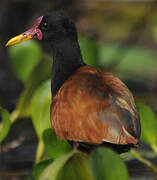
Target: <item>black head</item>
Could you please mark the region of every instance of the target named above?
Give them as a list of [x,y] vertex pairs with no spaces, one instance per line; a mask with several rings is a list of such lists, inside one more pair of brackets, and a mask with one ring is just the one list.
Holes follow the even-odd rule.
[[71,18],[62,12],[55,11],[44,16],[37,18],[36,22],[32,28],[17,36],[11,39],[7,42],[6,46],[10,46],[21,42],[26,40],[31,39],[36,37],[40,40],[46,40],[46,41],[55,43],[57,41],[64,41],[67,39],[77,40],[77,34],[75,26]]
[[51,41],[53,42],[58,41],[62,41],[68,38],[69,39],[77,39],[77,34],[75,26],[71,18],[63,13],[64,12],[53,12],[43,16],[43,17],[40,23],[38,28],[41,30],[42,34],[42,40]]

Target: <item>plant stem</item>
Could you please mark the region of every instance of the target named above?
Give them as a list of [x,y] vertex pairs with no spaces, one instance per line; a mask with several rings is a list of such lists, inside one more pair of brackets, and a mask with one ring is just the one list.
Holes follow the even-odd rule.
[[16,109],[11,113],[10,118],[10,120],[12,124],[16,121],[19,115],[19,111],[17,111]]
[[136,150],[132,149],[131,148],[131,153],[141,162],[152,169],[156,174],[157,172],[157,167],[148,160],[141,156]]
[[157,154],[157,145],[155,144],[153,145],[152,146],[153,151]]
[[36,154],[35,163],[38,163],[40,161],[44,151],[44,144],[42,140],[39,140]]
[[[10,118],[11,124],[13,124],[17,119],[19,115],[19,113],[16,109],[11,113]],[[0,125],[0,132],[2,128],[3,127],[1,122]]]

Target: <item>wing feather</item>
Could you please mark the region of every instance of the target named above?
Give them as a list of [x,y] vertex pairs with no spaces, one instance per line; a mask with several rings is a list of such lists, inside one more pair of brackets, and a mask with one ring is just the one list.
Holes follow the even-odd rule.
[[71,76],[63,85],[60,89],[55,97],[51,106],[51,118],[52,126],[57,136],[63,139],[74,141],[79,141],[91,143],[96,144],[100,144],[104,141],[113,143],[118,144],[137,144],[140,133],[140,125],[139,118],[135,103],[132,95],[128,88],[123,84],[120,80],[109,73],[105,73],[98,70],[89,66],[84,66]]

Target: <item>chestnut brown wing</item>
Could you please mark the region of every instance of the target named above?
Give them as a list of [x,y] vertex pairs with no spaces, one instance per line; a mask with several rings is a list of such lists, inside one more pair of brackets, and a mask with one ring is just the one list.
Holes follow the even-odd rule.
[[113,76],[109,73],[105,73],[98,70],[92,67],[88,66],[82,67],[67,80],[60,89],[55,97],[51,106],[51,118],[52,126],[57,136],[63,139],[74,141],[86,142],[96,144],[100,144],[104,141],[117,144],[137,144],[140,133],[140,125],[139,118],[134,101],[133,96],[125,85],[117,78]]

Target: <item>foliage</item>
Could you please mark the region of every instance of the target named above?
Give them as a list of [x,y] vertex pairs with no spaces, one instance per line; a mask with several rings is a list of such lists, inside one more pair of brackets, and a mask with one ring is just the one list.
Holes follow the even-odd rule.
[[94,66],[98,66],[98,50],[96,42],[90,39],[80,35],[78,39],[80,46],[83,58],[86,64],[87,63],[89,65]]
[[101,66],[108,67],[112,67],[112,69],[115,69],[115,73],[122,77],[125,75],[125,78],[129,78],[131,76],[136,76],[136,78],[142,79],[146,79],[150,80],[156,73],[156,57],[155,53],[152,52],[143,48],[137,47],[136,46],[132,47],[123,47],[122,44],[112,43],[105,43],[100,46],[99,51],[99,62]]
[[155,114],[151,109],[151,108],[143,104],[138,104],[138,107],[140,115],[140,118],[142,126],[141,132],[142,130],[141,139],[149,145],[157,152],[157,134],[156,136],[157,130],[157,120]]
[[[106,148],[98,148],[97,150],[93,151],[91,155],[89,155],[89,157],[85,154],[74,150],[61,156],[48,165],[47,167],[43,169],[43,173],[39,169],[40,176],[35,175],[37,176],[35,177],[39,177],[39,180],[45,180],[43,179],[52,180],[69,180],[67,179],[76,180],[83,180],[87,179],[92,180],[102,180],[100,179],[109,180],[115,180],[118,178],[126,180],[128,179],[128,173],[123,161],[120,159],[118,155],[111,150]],[[37,172],[37,165],[34,170],[35,171]],[[113,165],[114,163],[114,167],[113,169]],[[62,146],[59,147],[62,148]]]
[[44,159],[46,160],[41,160],[40,162],[36,164],[34,168],[33,175],[35,179],[36,180],[38,180],[41,174],[48,165],[54,161],[51,159]]
[[33,124],[39,139],[41,139],[43,134],[44,130],[50,127],[51,127],[50,120],[50,108],[51,100],[50,85],[50,81],[46,81],[38,88],[34,94],[33,98],[32,99],[32,118]]
[[33,41],[27,41],[21,44],[18,44],[9,48],[9,52],[12,68],[16,75],[21,81],[25,82],[27,79],[29,75],[35,66],[39,61],[41,57],[42,53],[41,49],[39,45],[36,41],[32,40]]
[[52,128],[48,128],[50,129],[46,129],[43,133],[43,139],[47,153],[54,159],[58,158],[59,157],[67,152],[71,151],[72,149],[70,145],[67,141],[59,139],[60,138],[57,138],[55,134],[52,130]]
[[128,175],[127,170],[124,164],[124,163],[116,153],[109,149],[105,148],[98,148],[90,154],[89,158],[90,166],[92,170],[94,177],[95,180],[102,180],[100,179],[109,180],[113,180],[117,179],[126,180],[128,179]]
[[31,105],[32,98],[35,93],[36,90],[41,86],[42,82],[46,81],[46,80],[50,79],[51,69],[52,64],[51,60],[47,57],[42,57],[40,61],[38,63],[30,73],[25,81],[24,85],[25,87],[18,100],[17,103],[16,111],[18,112],[18,116],[22,117],[26,117],[31,116]]
[[5,109],[1,107],[0,108],[0,116],[2,120],[2,124],[0,124],[0,144],[2,142],[5,137],[6,137],[9,132],[11,125],[10,119],[10,115],[8,111]]

